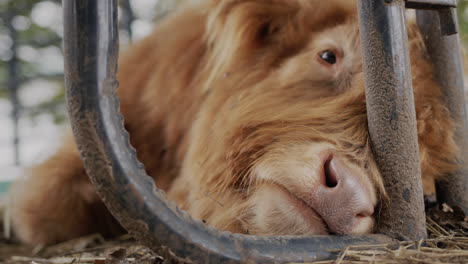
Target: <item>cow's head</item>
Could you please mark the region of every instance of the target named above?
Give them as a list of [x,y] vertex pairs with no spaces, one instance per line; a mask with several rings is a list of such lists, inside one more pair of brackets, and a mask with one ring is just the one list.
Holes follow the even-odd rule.
[[[203,85],[205,97],[192,130],[189,148],[181,175],[194,177],[186,208],[195,216],[219,228],[237,232],[265,235],[306,234],[360,234],[372,231],[376,205],[385,195],[382,179],[372,154],[368,132],[361,51],[356,14],[350,1],[286,0],[224,0],[212,2],[209,8],[205,36],[207,54]],[[453,140],[454,127],[442,102],[440,89],[432,80],[432,68],[428,61],[420,35],[414,26],[409,26],[409,34],[413,79],[417,109],[421,162],[424,178],[440,177],[453,169],[453,159],[457,150]]]

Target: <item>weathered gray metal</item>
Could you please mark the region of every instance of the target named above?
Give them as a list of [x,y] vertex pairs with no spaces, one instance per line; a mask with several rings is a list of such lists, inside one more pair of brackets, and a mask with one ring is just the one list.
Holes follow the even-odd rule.
[[468,214],[468,113],[466,99],[466,92],[464,88],[464,76],[462,56],[459,35],[445,36],[441,34],[439,23],[436,22],[438,15],[436,11],[424,10],[417,10],[417,17],[418,24],[423,35],[428,52],[434,65],[435,78],[443,88],[446,104],[457,127],[456,140],[461,152],[459,161],[458,162],[461,166],[460,170],[454,174],[437,183],[437,199],[441,202],[460,207]]
[[[431,9],[450,8],[455,8],[457,5],[457,0],[405,0],[407,9],[408,8],[425,9]],[[394,1],[392,0],[385,0],[388,2]]]
[[[423,9],[430,10],[437,10],[439,16],[433,16],[433,22],[438,21],[440,25],[439,28],[442,32],[443,35],[452,35],[458,33],[458,22],[456,16],[455,8],[457,4],[456,0],[406,0],[406,8],[413,8],[423,10]],[[391,0],[385,0],[388,1],[393,1]]]
[[383,1],[358,0],[358,4],[360,31],[366,83],[366,99],[369,131],[374,154],[384,180],[385,187],[389,196],[389,201],[382,202],[382,210],[377,220],[378,225],[377,231],[395,238],[416,240],[426,237],[425,216],[418,148],[415,107],[414,102],[404,14],[405,8],[405,0]]

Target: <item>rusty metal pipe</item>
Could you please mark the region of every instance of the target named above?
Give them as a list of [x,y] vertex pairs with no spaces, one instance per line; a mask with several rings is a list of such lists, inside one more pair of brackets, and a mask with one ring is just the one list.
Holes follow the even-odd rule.
[[[446,104],[456,125],[456,141],[461,150],[459,162],[460,166],[459,171],[437,182],[437,198],[439,202],[462,208],[467,215],[468,213],[468,115],[466,93],[464,87],[464,76],[462,56],[459,35],[444,36],[441,34],[440,25],[438,22],[438,12],[429,10],[417,10],[417,21],[434,67],[435,80],[440,84],[443,89]],[[456,14],[454,11],[455,20],[456,22]]]
[[412,85],[404,14],[405,6],[405,0],[358,0],[358,7],[360,31],[364,65],[368,122],[370,136],[374,154],[384,180],[384,184],[390,199],[382,204],[382,210],[377,220],[377,232],[402,240],[415,240],[427,237],[425,222],[425,217],[419,158],[415,110]]

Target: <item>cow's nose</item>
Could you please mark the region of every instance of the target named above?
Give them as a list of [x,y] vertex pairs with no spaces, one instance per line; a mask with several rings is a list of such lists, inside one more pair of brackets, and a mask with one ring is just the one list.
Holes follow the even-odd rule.
[[343,159],[335,155],[330,155],[323,160],[320,183],[315,186],[312,195],[311,204],[314,209],[324,220],[328,226],[330,232],[338,234],[357,234],[367,231],[372,226],[373,222],[374,205],[372,201],[369,188],[370,184],[363,181],[370,181],[366,175],[361,175],[363,172],[344,162]]

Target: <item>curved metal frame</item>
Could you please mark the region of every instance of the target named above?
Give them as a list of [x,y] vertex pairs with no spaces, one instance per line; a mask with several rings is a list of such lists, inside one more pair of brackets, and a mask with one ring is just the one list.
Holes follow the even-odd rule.
[[[86,169],[106,205],[123,226],[144,244],[156,250],[165,249],[190,261],[201,263],[249,263],[253,262],[266,263],[298,262],[324,260],[336,256],[336,251],[351,245],[376,244],[392,242],[389,237],[382,235],[372,235],[357,237],[326,236],[306,237],[262,237],[241,235],[218,231],[190,218],[188,214],[178,209],[170,202],[166,201],[164,193],[155,187],[154,183],[146,174],[141,163],[137,160],[135,151],[130,145],[128,136],[123,127],[123,117],[119,114],[119,102],[116,92],[117,82],[116,78],[118,54],[117,7],[117,0],[63,0],[65,23],[65,75],[68,106],[74,134]],[[394,218],[406,212],[399,211]],[[419,235],[414,233],[410,238]]]
[[293,262],[312,261],[331,258],[337,253],[331,251],[351,245],[385,243],[391,240],[381,235],[373,235],[358,237],[325,236],[321,237],[261,237],[232,234],[218,231],[190,218],[187,213],[180,211],[171,203],[166,201],[164,193],[154,186],[153,182],[146,174],[141,163],[137,160],[135,151],[130,145],[128,136],[123,127],[123,119],[119,112],[119,103],[116,92],[117,82],[115,78],[118,52],[116,0],[68,0],[63,2],[65,15],[65,43],[67,99],[73,129],[85,167],[102,198],[110,210],[123,226],[152,249],[160,249],[161,244],[171,249],[175,255],[195,260],[200,263],[230,263],[254,261],[263,263],[272,262]]

